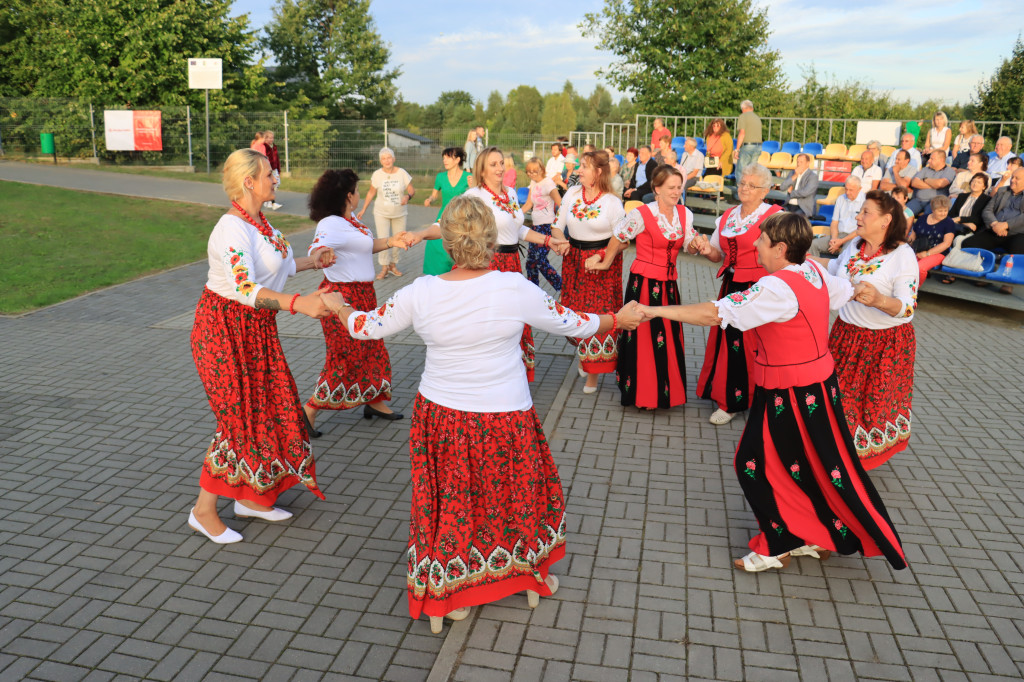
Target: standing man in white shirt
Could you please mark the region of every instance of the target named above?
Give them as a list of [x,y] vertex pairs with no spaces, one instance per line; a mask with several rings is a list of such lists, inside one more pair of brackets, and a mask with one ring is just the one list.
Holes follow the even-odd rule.
[[695,139],[688,136],[685,140],[683,153],[679,161],[679,165],[684,175],[684,191],[696,184],[700,177],[703,167],[705,155],[697,149],[697,145]]
[[830,236],[822,235],[815,238],[812,243],[809,253],[813,256],[821,258],[829,258],[838,255],[842,250],[845,244],[856,236],[857,222],[857,216],[865,200],[865,193],[861,191],[861,181],[855,176],[850,174],[845,183],[845,193],[837,199],[830,228]]

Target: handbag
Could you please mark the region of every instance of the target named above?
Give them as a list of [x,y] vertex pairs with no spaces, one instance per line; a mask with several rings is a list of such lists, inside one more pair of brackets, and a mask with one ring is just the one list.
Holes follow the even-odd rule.
[[962,242],[971,235],[966,234],[955,237],[953,245],[950,251],[946,256],[942,264],[945,267],[979,273],[984,271],[983,260],[982,255],[965,252],[961,249]]
[[914,252],[918,253],[926,251],[931,248],[931,244],[928,238],[923,236],[919,236],[914,239],[911,245]]
[[706,155],[704,159],[704,168],[709,169],[716,169],[720,168],[720,157],[716,157],[708,155]]

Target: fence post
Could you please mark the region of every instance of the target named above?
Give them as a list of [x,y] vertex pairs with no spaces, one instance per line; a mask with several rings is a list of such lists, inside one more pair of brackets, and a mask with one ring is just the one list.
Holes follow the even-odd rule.
[[187,136],[188,156],[188,165],[194,170],[192,146],[191,133],[191,126],[190,105],[186,105]]
[[89,106],[90,112],[90,123],[92,142],[93,158],[98,160],[96,141],[93,104],[92,106],[91,102]]
[[284,131],[285,153],[285,173],[290,176],[289,142],[289,136],[288,131],[289,127],[288,120],[288,110],[283,110]]
[[388,147],[388,122],[386,118],[384,120],[384,147]]

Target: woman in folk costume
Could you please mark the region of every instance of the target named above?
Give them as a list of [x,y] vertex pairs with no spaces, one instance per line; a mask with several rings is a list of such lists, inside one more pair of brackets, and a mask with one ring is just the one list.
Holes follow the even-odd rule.
[[[620,309],[622,302],[622,253],[617,254],[607,268],[587,270],[584,263],[592,256],[605,254],[614,230],[625,214],[621,200],[611,193],[611,176],[608,154],[603,151],[584,152],[581,162],[581,184],[569,189],[562,201],[562,208],[552,232],[556,237],[569,239],[569,249],[562,263],[563,288],[561,303],[569,308],[607,313]],[[614,372],[617,365],[617,335],[607,334],[576,340],[580,375],[586,378],[584,393],[596,392],[599,375]]]
[[407,574],[409,611],[413,619],[427,613],[433,633],[441,632],[443,617],[461,621],[473,605],[486,604],[526,589],[531,606],[557,590],[558,582],[549,570],[565,553],[564,499],[558,474],[531,398],[519,343],[525,323],[562,336],[589,336],[640,322],[634,305],[609,315],[577,313],[560,305],[523,276],[490,268],[499,235],[491,211],[478,197],[453,197],[439,226],[444,246],[457,266],[449,273],[421,278],[396,293],[378,310],[355,311],[334,292],[323,297],[345,322],[355,339],[379,339],[411,326],[427,345],[426,362],[413,411],[410,439],[412,495]]
[[[321,247],[330,247],[336,255],[336,262],[324,270],[323,290],[340,292],[348,301],[362,309],[376,308],[373,254],[395,247],[408,249],[404,241],[405,232],[376,239],[370,229],[353,216],[353,211],[359,204],[358,177],[352,169],[326,170],[312,189],[309,198],[310,219],[318,221],[310,253]],[[390,409],[387,404],[391,397],[391,365],[388,352],[383,342],[362,343],[354,340],[335,316],[320,319],[328,353],[311,397],[304,406],[311,437],[323,435],[314,428],[319,410],[346,410],[362,406],[364,418],[400,419],[403,415]]]
[[[676,168],[662,165],[653,172],[651,182],[657,200],[633,210],[615,227],[614,236],[605,251],[590,257],[587,262],[588,269],[607,270],[630,240],[636,239],[636,257],[631,265],[624,299],[651,306],[679,304],[680,299],[676,261],[680,250],[690,243],[696,235],[691,212],[678,202],[682,194],[683,176]],[[623,405],[634,405],[642,409],[668,408],[686,403],[686,386],[684,344],[681,325],[676,322],[654,319],[639,326],[637,330],[620,334],[617,379]]]
[[640,308],[645,315],[661,316],[692,324],[730,326],[745,330],[756,352],[752,372],[756,386],[749,416],[735,455],[735,472],[761,531],[748,543],[752,552],[734,562],[736,568],[752,572],[786,567],[794,555],[826,559],[834,551],[844,554],[883,555],[896,570],[907,566],[899,537],[878,494],[858,458],[846,420],[834,363],[827,343],[830,312],[844,306],[856,292],[848,280],[829,275],[824,267],[805,256],[814,235],[805,217],[783,212],[766,219],[755,244],[758,262],[770,273],[745,291],[733,293],[717,301],[686,306]]
[[217,420],[217,430],[205,456],[201,474],[199,497],[189,516],[189,526],[219,544],[238,542],[243,537],[220,520],[217,508],[218,496],[233,498],[235,515],[281,522],[293,514],[273,506],[279,495],[300,482],[322,500],[297,390],[278,338],[276,315],[282,309],[320,319],[329,313],[318,292],[307,295],[282,293],[287,278],[299,271],[330,266],[334,260],[332,248],[315,249],[309,257],[294,258],[289,242],[267,222],[259,207],[274,198],[274,180],[268,159],[258,151],[245,149],[232,152],[223,168],[223,187],[233,207],[215,225],[208,242],[209,271],[206,286],[198,303],[191,338],[194,362]]
[[[711,238],[701,235],[689,247],[689,253],[700,253],[713,262],[723,262],[718,274],[722,279],[720,297],[747,289],[767,273],[757,264],[754,244],[760,233],[760,226],[767,217],[779,211],[781,207],[763,202],[771,186],[771,174],[763,165],[753,164],[746,167],[738,185],[740,204],[727,210],[718,220]],[[715,401],[718,407],[709,420],[716,425],[728,423],[736,414],[749,408],[752,397],[753,383],[750,372],[753,361],[752,351],[744,333],[733,327],[722,329],[714,327],[710,331],[703,364],[696,390],[697,396]]]

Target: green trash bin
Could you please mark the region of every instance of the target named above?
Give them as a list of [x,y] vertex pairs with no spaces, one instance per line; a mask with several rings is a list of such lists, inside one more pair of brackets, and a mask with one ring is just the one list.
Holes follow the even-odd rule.
[[40,133],[41,149],[43,154],[55,154],[55,148],[54,133]]

